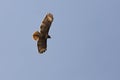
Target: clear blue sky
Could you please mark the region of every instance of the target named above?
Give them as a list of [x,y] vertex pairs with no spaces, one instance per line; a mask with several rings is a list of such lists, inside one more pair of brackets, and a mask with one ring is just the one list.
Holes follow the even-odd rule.
[[[1,0],[0,3],[0,60],[0,80],[120,80],[120,0]],[[38,30],[42,20],[47,12],[53,13],[54,17],[54,21],[52,25],[50,30],[50,34],[53,38],[48,40],[48,50],[42,55],[37,52],[36,42],[32,39],[32,35],[34,31]]]

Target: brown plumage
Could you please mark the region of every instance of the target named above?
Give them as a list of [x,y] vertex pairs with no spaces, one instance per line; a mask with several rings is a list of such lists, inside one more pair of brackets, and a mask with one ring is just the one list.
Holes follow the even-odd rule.
[[38,52],[41,53],[45,52],[47,49],[47,39],[50,38],[51,38],[48,33],[49,33],[49,30],[51,25],[53,21],[53,15],[50,13],[48,13],[43,20],[41,25],[40,26],[40,32],[38,31],[34,32],[33,35],[33,39],[36,40],[37,40],[37,42]]

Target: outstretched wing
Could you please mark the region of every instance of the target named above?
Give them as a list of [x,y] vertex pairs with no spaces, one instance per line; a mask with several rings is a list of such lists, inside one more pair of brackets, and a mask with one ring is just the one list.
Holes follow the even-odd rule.
[[45,38],[49,38],[51,36],[48,35],[50,27],[53,21],[53,15],[50,13],[48,13],[43,20],[41,25],[40,28],[40,32],[42,36],[45,36]]
[[48,35],[50,27],[53,21],[53,15],[50,13],[48,13],[43,20],[41,26],[40,25],[40,30],[39,39],[37,43],[38,49],[39,52],[42,53],[46,51],[47,49],[47,39],[50,38],[49,33]]

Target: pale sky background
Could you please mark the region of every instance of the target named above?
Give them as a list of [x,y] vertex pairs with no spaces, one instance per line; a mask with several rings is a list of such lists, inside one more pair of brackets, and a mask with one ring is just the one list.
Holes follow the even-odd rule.
[[[0,0],[0,80],[120,80],[120,0]],[[54,15],[54,21],[49,32],[52,37],[53,38],[48,40],[48,50],[42,55],[37,52],[36,42],[32,39],[32,35],[34,31],[38,30],[42,20],[49,11]]]

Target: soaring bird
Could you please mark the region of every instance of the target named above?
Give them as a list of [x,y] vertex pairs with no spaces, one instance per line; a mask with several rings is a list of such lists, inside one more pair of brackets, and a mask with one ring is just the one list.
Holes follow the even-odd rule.
[[41,54],[47,50],[47,39],[52,37],[49,35],[49,30],[54,18],[53,19],[53,15],[50,13],[46,14],[46,15],[42,22],[40,26],[40,33],[39,31],[35,31],[33,34],[33,39],[37,41],[38,52]]

